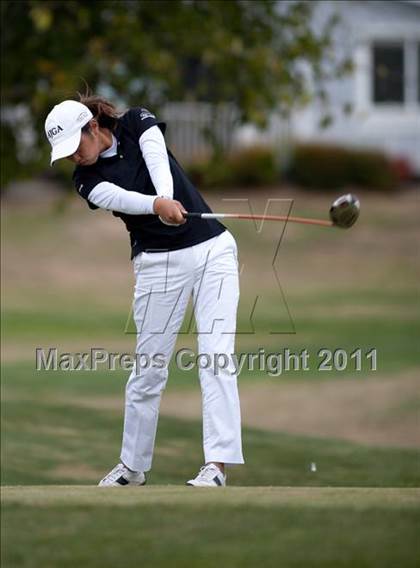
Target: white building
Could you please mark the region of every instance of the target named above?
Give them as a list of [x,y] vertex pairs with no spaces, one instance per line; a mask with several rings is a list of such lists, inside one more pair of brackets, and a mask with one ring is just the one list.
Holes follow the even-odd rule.
[[[321,1],[317,6],[314,25],[319,25],[333,12],[339,12],[340,21],[335,38],[336,49],[342,54],[349,54],[354,64],[354,72],[346,78],[331,82],[328,87],[334,121],[329,128],[322,130],[318,126],[321,115],[320,106],[313,104],[293,115],[290,126],[293,138],[305,141],[325,141],[347,145],[373,147],[383,149],[390,155],[403,157],[409,161],[416,172],[420,175],[420,2],[396,1]],[[348,115],[342,112],[346,106],[352,109]]]

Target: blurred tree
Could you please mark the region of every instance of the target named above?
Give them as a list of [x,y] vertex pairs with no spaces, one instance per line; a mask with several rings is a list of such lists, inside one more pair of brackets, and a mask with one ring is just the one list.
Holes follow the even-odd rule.
[[77,90],[84,90],[84,80],[96,92],[108,95],[124,105],[143,104],[157,110],[166,101],[194,100],[215,103],[233,102],[239,112],[239,120],[264,125],[272,109],[284,112],[315,97],[325,101],[324,83],[330,77],[345,73],[349,67],[349,61],[336,61],[331,37],[335,22],[333,17],[317,35],[310,26],[314,2],[300,1],[182,0],[126,1],[2,1],[1,5],[2,33],[2,107],[1,126],[2,148],[2,185],[20,172],[33,173],[48,164],[49,148],[44,139],[43,124],[49,109],[60,100],[74,97]]

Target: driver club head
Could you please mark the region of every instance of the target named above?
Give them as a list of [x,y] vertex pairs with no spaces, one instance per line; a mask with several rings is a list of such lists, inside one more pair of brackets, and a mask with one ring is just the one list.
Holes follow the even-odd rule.
[[341,228],[349,228],[354,225],[358,218],[360,213],[360,203],[357,197],[351,194],[346,194],[336,199],[333,203],[330,209],[330,218],[334,225]]

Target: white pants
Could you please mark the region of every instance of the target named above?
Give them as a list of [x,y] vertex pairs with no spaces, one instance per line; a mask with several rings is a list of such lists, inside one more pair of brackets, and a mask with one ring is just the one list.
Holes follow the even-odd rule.
[[139,365],[133,370],[126,385],[125,414],[121,461],[133,471],[147,471],[151,469],[161,396],[167,381],[169,364],[189,300],[192,294],[198,341],[198,353],[208,355],[212,362],[215,354],[226,354],[229,362],[225,369],[215,370],[213,365],[198,369],[202,395],[203,427],[203,443],[205,463],[212,461],[230,464],[244,464],[242,452],[240,406],[233,358],[236,326],[236,316],[239,294],[237,248],[233,236],[227,230],[221,234],[200,244],[176,251],[153,253],[141,253],[134,258],[136,280],[133,309],[137,333],[136,353],[166,361],[165,365]]

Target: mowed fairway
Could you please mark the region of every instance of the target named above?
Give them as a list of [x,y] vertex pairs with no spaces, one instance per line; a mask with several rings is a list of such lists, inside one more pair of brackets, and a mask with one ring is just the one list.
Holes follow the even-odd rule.
[[[183,485],[202,465],[201,432],[201,403],[196,369],[186,373],[173,366],[163,399],[152,472],[145,488],[102,490],[94,485],[117,462],[121,443],[125,371],[35,371],[35,347],[56,347],[62,352],[77,352],[100,346],[114,352],[131,353],[136,336],[124,332],[129,314],[133,282],[127,240],[122,224],[108,214],[88,212],[76,198],[60,216],[47,208],[7,207],[3,231],[3,331],[2,374],[2,568],[157,567],[239,567],[401,568],[420,565],[420,500],[420,404],[418,220],[418,195],[411,192],[396,196],[361,195],[362,215],[359,224],[347,232],[288,226],[275,266],[285,297],[273,277],[272,263],[280,232],[272,224],[259,233],[252,224],[229,224],[238,241],[242,267],[237,352],[308,350],[312,358],[309,371],[290,371],[270,378],[265,371],[243,369],[240,379],[245,466],[228,469],[228,488],[200,491]],[[352,350],[377,348],[378,371],[371,371],[365,359],[360,372],[350,366],[342,371],[318,372],[316,355],[320,348]],[[324,217],[331,197],[295,193],[295,214]],[[195,347],[196,338],[189,328],[187,316],[177,347]],[[214,195],[209,198],[214,210],[232,210],[237,207]],[[265,198],[288,197],[274,191],[255,200],[254,212],[264,212]],[[252,322],[249,315],[257,294],[259,298]],[[27,241],[22,226],[33,236]]]
[[3,550],[3,566],[48,567],[62,567],[87,566],[100,568],[130,565],[143,566],[217,566],[221,563],[237,567],[271,566],[352,567],[357,566],[376,567],[417,566],[419,552],[418,535],[420,490],[400,489],[297,488],[252,487],[200,490],[189,488],[159,486],[127,490],[61,486],[51,487],[3,487],[5,535],[8,541],[7,551]]

